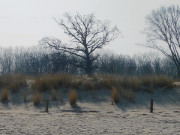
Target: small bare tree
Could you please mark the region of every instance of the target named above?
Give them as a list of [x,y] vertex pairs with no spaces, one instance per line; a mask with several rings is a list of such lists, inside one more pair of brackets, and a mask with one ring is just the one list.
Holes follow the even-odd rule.
[[61,28],[63,28],[65,34],[69,36],[71,40],[70,39],[70,44],[63,44],[60,39],[54,38],[46,37],[41,40],[40,43],[51,48],[68,53],[69,54],[78,58],[78,63],[77,61],[72,63],[73,65],[81,68],[85,70],[87,74],[91,75],[93,70],[93,63],[98,59],[98,55],[94,54],[95,50],[100,49],[105,45],[112,41],[113,40],[118,37],[119,31],[117,27],[116,26],[112,28],[110,26],[107,22],[103,23],[100,21],[95,19],[95,18],[94,14],[82,15],[81,16],[78,12],[76,15],[72,16],[68,14],[65,14],[65,18],[64,20],[60,19],[55,19],[55,20]]
[[174,5],[167,7],[161,7],[161,8],[157,10],[153,10],[151,14],[147,16],[146,21],[147,19],[147,27],[145,30],[148,40],[148,45],[145,45],[151,48],[155,49],[159,51],[166,56],[171,59],[176,66],[177,67],[178,75],[179,77],[180,75],[180,58],[179,54],[180,50],[180,10],[179,6],[175,6]]

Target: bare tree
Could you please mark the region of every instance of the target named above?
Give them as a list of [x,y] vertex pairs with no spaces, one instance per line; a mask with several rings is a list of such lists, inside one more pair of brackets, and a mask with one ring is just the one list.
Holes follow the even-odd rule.
[[55,19],[55,20],[58,24],[64,31],[64,33],[70,37],[70,44],[63,44],[59,39],[55,38],[46,37],[41,40],[40,43],[41,44],[45,45],[51,48],[65,52],[73,56],[78,57],[79,61],[77,63],[77,61],[73,63],[75,67],[76,66],[82,68],[86,71],[87,74],[92,74],[93,68],[93,63],[98,59],[98,55],[94,54],[95,50],[99,49],[113,40],[118,36],[119,32],[118,28],[116,26],[112,28],[110,26],[108,22],[104,22],[104,23],[98,20],[96,20],[94,14],[82,15],[81,16],[78,12],[76,15],[72,16],[68,14],[65,14],[65,18],[64,20],[60,19]]
[[151,48],[155,49],[159,51],[166,56],[171,59],[176,66],[178,71],[178,76],[180,76],[180,58],[179,54],[180,50],[180,10],[179,6],[177,6],[171,5],[173,6],[165,7],[161,7],[161,8],[157,10],[153,10],[151,14],[147,16],[146,21],[147,19],[147,27],[145,31],[147,35],[148,39],[148,45],[145,45]]

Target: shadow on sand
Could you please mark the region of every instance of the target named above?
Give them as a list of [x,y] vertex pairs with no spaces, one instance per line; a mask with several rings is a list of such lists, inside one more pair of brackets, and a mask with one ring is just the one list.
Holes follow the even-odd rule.
[[135,93],[135,102],[131,102],[124,99],[121,100],[120,103],[116,104],[113,105],[118,109],[125,112],[126,110],[131,109],[145,108],[148,109],[150,108],[150,102],[152,98],[154,103],[154,106],[155,110],[157,106],[165,107],[171,105],[179,105],[180,103],[180,89],[176,88],[173,88],[175,89],[165,91],[164,89],[156,89],[153,93],[149,93],[141,91]]
[[9,109],[9,100],[5,101],[1,101],[2,104],[5,109]]

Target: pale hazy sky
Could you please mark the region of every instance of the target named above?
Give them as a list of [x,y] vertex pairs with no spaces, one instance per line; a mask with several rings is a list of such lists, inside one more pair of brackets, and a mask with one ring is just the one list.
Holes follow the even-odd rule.
[[110,20],[112,25],[117,25],[119,29],[122,34],[115,40],[109,44],[106,48],[120,54],[129,54],[146,51],[148,50],[135,44],[145,42],[145,36],[142,32],[145,26],[145,16],[149,14],[153,9],[157,9],[162,6],[175,5],[180,5],[180,0],[0,0],[0,47],[9,46],[26,46],[37,45],[39,40],[46,36],[54,36],[60,38],[63,42],[63,38],[65,35],[60,27],[56,23],[52,18],[62,18],[64,13],[67,12],[72,14],[78,12],[82,14],[94,13],[97,19],[104,20]]

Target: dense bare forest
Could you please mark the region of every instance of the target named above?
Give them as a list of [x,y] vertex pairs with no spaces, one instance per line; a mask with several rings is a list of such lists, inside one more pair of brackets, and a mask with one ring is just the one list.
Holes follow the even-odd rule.
[[[22,47],[10,48],[1,48],[0,59],[0,71],[1,75],[8,74],[15,74],[20,73],[30,75],[36,75],[48,73],[54,73],[65,72],[69,74],[85,74],[85,71],[83,69],[75,67],[72,63],[72,61],[80,61],[77,57],[69,55],[65,53],[53,50],[47,48],[43,48],[40,46],[35,46],[27,48]],[[161,75],[161,74],[170,76],[177,77],[177,70],[175,64],[167,58],[159,57],[158,54],[152,53],[147,53],[140,55],[129,56],[127,55],[121,55],[109,53],[103,52],[105,53],[99,53],[99,59],[94,63],[93,72],[97,74],[101,74],[136,75],[140,76],[145,75]]]

